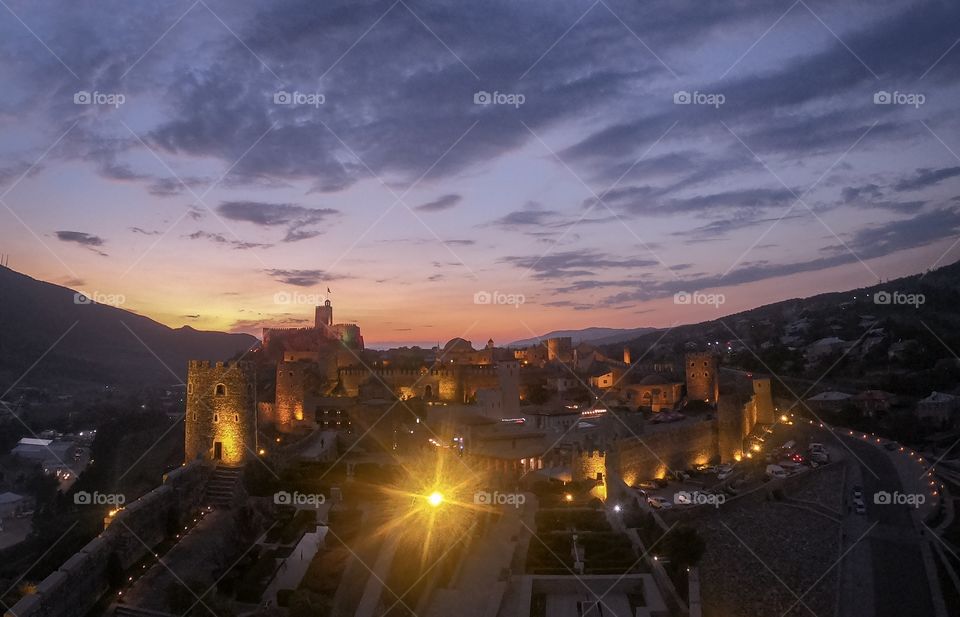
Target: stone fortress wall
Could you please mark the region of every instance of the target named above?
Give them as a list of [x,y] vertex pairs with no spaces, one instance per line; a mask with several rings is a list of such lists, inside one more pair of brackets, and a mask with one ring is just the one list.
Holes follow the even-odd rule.
[[167,536],[168,529],[181,527],[201,503],[210,468],[197,461],[166,474],[162,485],[127,506],[110,519],[107,528],[36,586],[36,593],[26,596],[5,612],[3,617],[84,617],[109,588],[109,564],[112,560],[125,570],[135,565],[149,554]]
[[732,462],[744,454],[744,438],[750,434],[758,422],[766,424],[773,423],[775,414],[771,392],[770,378],[752,377],[751,392],[745,393],[736,387],[720,395],[717,359],[710,353],[691,353],[686,356],[688,399],[692,401],[714,400],[715,412],[702,417],[694,416],[681,422],[656,425],[649,424],[637,435],[615,440],[616,455],[616,472],[629,486],[638,481],[663,476],[671,470],[682,470],[717,460],[723,463]]
[[[381,382],[396,394],[400,395],[404,393],[454,403],[463,403],[474,397],[478,389],[497,388],[505,384],[513,391],[519,391],[519,364],[515,362],[502,362],[497,364],[483,365],[463,365],[459,364],[435,369],[394,369],[390,368],[369,370],[365,368],[345,368],[339,370],[340,382],[344,390],[345,396],[354,397],[358,395],[362,384]],[[278,397],[281,392],[278,386]]]

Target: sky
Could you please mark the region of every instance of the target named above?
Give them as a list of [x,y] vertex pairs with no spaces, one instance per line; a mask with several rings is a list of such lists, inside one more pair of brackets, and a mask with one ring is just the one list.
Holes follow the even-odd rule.
[[262,326],[311,324],[314,305],[330,297],[336,321],[360,323],[367,345],[436,344],[454,337],[503,343],[555,330],[588,327],[663,327],[706,320],[783,299],[869,285],[956,261],[960,226],[960,4],[954,1],[623,1],[515,2],[329,1],[36,2],[4,0],[0,18],[0,246],[15,270],[75,289],[170,325],[259,334]]

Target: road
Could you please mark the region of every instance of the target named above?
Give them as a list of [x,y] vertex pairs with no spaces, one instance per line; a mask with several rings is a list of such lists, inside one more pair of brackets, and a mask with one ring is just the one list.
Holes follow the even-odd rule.
[[[875,504],[874,495],[880,491],[905,493],[900,478],[888,455],[873,445],[855,438],[843,437],[843,441],[861,461],[851,461],[859,466],[867,512],[866,516],[867,528],[876,523],[861,542],[868,544],[873,574],[873,594],[874,614],[878,617],[934,617],[935,612],[920,546],[921,539],[915,528],[907,505]],[[845,548],[861,536],[848,533]],[[852,487],[848,487],[846,498],[848,501]],[[848,529],[849,520],[843,526]],[[857,517],[855,513],[846,517]],[[845,568],[855,564],[847,563]]]

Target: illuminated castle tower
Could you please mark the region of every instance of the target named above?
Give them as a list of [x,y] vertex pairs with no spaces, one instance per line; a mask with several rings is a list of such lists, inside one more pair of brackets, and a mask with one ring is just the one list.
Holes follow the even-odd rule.
[[700,400],[715,406],[719,398],[718,364],[716,356],[709,352],[687,353],[685,358],[687,395],[689,401]]
[[322,306],[317,306],[315,310],[315,326],[317,329],[330,328],[333,324],[333,312],[332,305],[329,299],[327,299]]
[[770,378],[762,377],[754,377],[753,382],[754,400],[757,415],[756,422],[764,424],[773,424],[775,421],[775,409],[772,395]]
[[256,381],[254,364],[247,362],[226,363],[218,362],[213,365],[207,361],[190,361],[188,370],[185,427],[185,463],[199,459],[229,466],[237,466],[243,464],[245,460],[256,455]]

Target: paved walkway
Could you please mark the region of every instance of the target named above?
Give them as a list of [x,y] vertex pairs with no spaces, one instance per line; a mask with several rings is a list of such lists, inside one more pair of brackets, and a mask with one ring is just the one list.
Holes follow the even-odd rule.
[[276,592],[282,589],[297,589],[319,548],[323,543],[327,531],[327,527],[320,527],[317,531],[306,533],[291,553],[284,561],[273,580],[269,584],[261,600],[272,602],[273,607],[277,605]]
[[448,617],[453,614],[462,617],[496,617],[510,581],[500,575],[510,569],[519,538],[529,529],[535,529],[534,515],[537,509],[536,496],[527,492],[525,504],[519,508],[503,505],[503,516],[484,536],[475,540],[469,555],[465,560],[454,584],[450,588],[436,589],[428,602],[427,609],[422,613],[423,617]]

